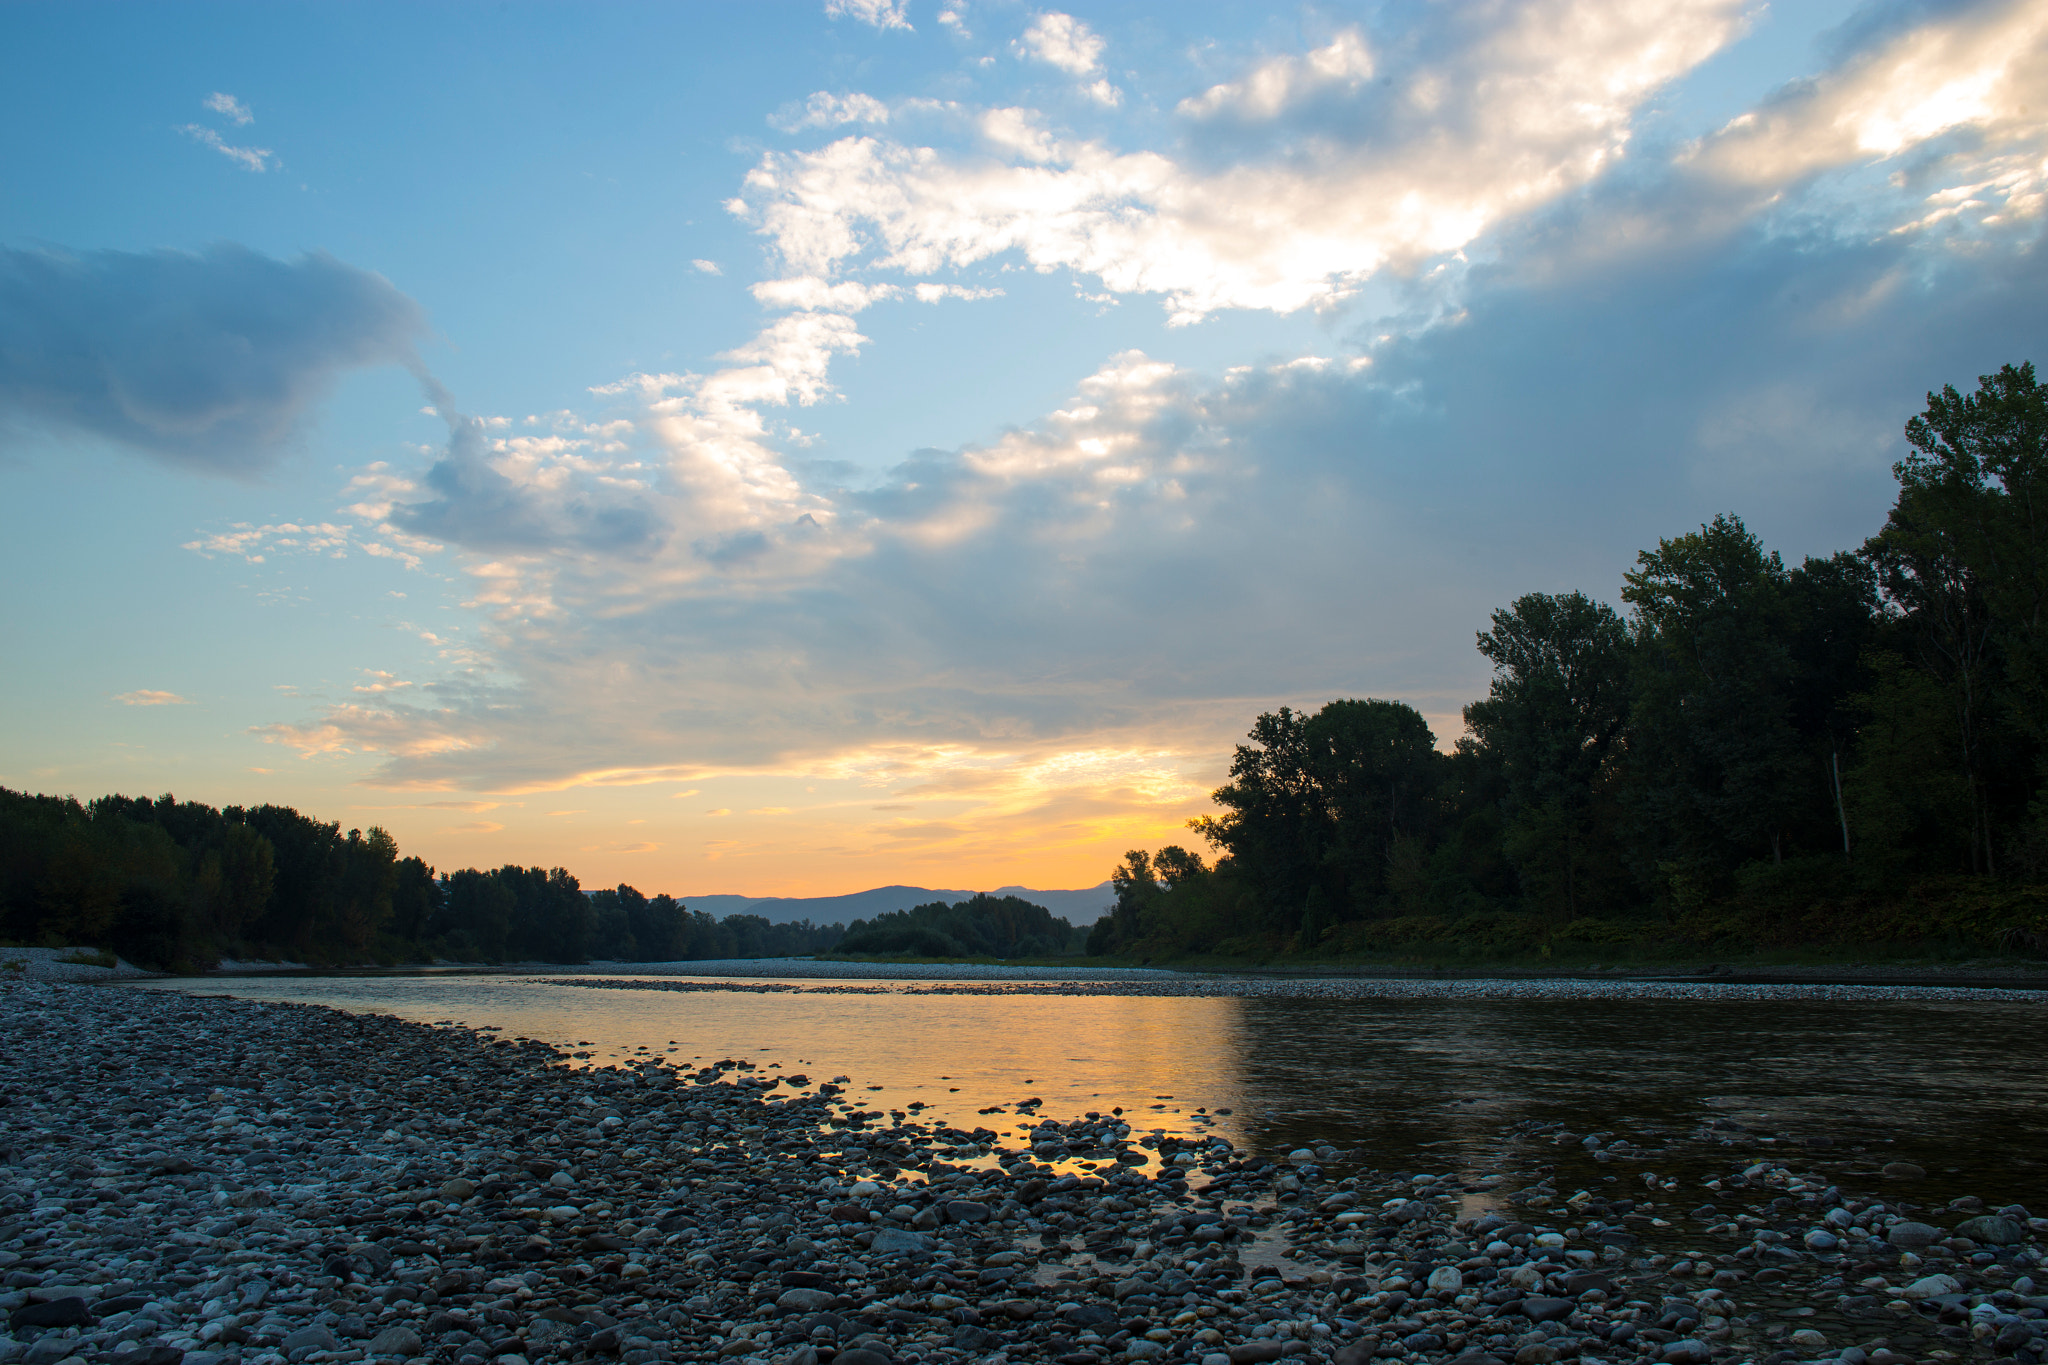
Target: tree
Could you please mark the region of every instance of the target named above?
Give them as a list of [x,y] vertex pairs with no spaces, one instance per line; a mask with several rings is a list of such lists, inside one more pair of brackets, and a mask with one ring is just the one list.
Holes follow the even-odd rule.
[[[2048,736],[2048,394],[2029,362],[1981,377],[1977,391],[1965,397],[1947,385],[1905,427],[1912,453],[1893,468],[1901,488],[1884,528],[1864,547],[1895,610],[1913,658],[1943,692],[1954,737],[1953,750],[1968,797],[1971,867],[1984,873],[1997,870],[1993,790],[1998,732],[2010,724],[2039,751]],[[2038,786],[2039,773],[2028,773],[2026,787]]]
[[1212,794],[1227,814],[1195,820],[1191,826],[1232,858],[1238,875],[1257,888],[1265,904],[1270,927],[1291,934],[1298,931],[1312,891],[1319,887],[1336,918],[1381,910],[1391,855],[1403,835],[1427,839],[1434,833],[1434,801],[1446,763],[1423,716],[1404,703],[1367,699],[1333,701],[1311,716],[1285,709],[1260,716],[1233,758],[1230,783]]
[[1875,573],[1866,559],[1843,551],[1825,560],[1811,557],[1789,575],[1787,586],[1792,635],[1789,641],[1792,668],[1790,723],[1808,746],[1812,765],[1823,772],[1844,857],[1853,853],[1843,775],[1856,728],[1856,697],[1871,684],[1870,652],[1876,644],[1879,621]]
[[1817,783],[1792,723],[1794,664],[1789,646],[1788,575],[1779,556],[1766,550],[1737,517],[1723,514],[1688,535],[1660,541],[1656,550],[1639,553],[1637,569],[1625,575],[1624,601],[1634,608],[1639,649],[1633,731],[1642,803],[1674,870],[1685,864],[1688,876],[1723,873],[1754,857],[1783,858],[1785,834],[1802,809],[1818,804],[1809,788]]
[[1492,630],[1478,634],[1478,650],[1495,665],[1488,698],[1465,707],[1465,722],[1480,746],[1499,764],[1505,783],[1509,826],[1504,835],[1526,887],[1561,899],[1567,916],[1578,917],[1591,862],[1611,860],[1611,830],[1596,829],[1595,805],[1611,782],[1611,768],[1629,715],[1631,648],[1626,625],[1613,609],[1576,592],[1561,595],[1531,594],[1492,614]]

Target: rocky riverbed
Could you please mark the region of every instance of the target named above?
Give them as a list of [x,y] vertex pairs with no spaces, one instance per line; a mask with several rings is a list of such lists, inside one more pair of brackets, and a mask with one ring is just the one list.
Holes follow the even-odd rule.
[[767,1365],[1150,1361],[1232,1365],[1285,1359],[1590,1365],[2041,1360],[2044,1298],[2033,1281],[2048,1221],[1975,1197],[1919,1206],[1920,1171],[1896,1162],[1854,1181],[1781,1151],[1779,1137],[1711,1122],[1687,1140],[1728,1159],[1711,1179],[1661,1176],[1658,1149],[1551,1125],[1522,1125],[1520,1150],[1556,1154],[1513,1171],[1386,1172],[1333,1147],[1254,1156],[1219,1138],[1147,1132],[1135,1114],[1048,1115],[1026,1094],[971,1131],[864,1105],[855,1080],[791,1075],[766,1060],[574,1070],[550,1047],[325,1008],[30,981],[0,987],[0,1164],[0,1365],[309,1365],[420,1360],[471,1365],[717,1361]]

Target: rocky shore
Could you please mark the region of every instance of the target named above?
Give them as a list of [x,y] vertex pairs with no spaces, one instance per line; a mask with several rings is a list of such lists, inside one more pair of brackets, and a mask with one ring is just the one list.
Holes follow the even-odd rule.
[[[1868,1189],[1753,1152],[1772,1138],[1710,1123],[1692,1141],[1728,1155],[1723,1175],[1681,1183],[1656,1171],[1658,1153],[1607,1136],[1525,1124],[1522,1149],[1557,1155],[1513,1172],[1382,1172],[1333,1147],[1253,1156],[1218,1138],[1149,1132],[1119,1113],[1051,1116],[1029,1095],[973,1131],[863,1106],[852,1084],[738,1059],[691,1072],[659,1065],[574,1071],[548,1046],[320,1008],[104,987],[19,982],[0,985],[0,1365],[321,1365],[434,1360],[459,1365],[705,1361],[768,1365],[1151,1361],[1235,1365],[1282,1359],[1596,1365],[2000,1360],[2039,1365],[2047,1300],[2033,1283],[2048,1221],[1967,1196],[1936,1209],[1913,1202],[1921,1172],[1901,1164],[1871,1171]],[[1578,1189],[1563,1171],[1607,1170]]]

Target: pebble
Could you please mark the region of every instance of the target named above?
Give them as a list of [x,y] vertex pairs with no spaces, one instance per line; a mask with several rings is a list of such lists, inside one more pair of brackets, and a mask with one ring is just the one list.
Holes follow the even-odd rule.
[[[1576,1192],[1552,1179],[1340,1169],[1334,1148],[1299,1148],[1271,1161],[1211,1138],[1141,1135],[1115,1116],[1045,1117],[1022,1137],[861,1109],[848,1080],[800,1084],[748,1063],[577,1070],[546,1046],[312,1007],[29,980],[0,985],[0,1205],[0,1365],[676,1365],[965,1365],[1306,1362],[1312,1365],[1792,1365],[1803,1358],[1880,1365],[1979,1357],[2042,1365],[2041,1311],[2031,1277],[2048,1223],[1969,1200],[1939,1210],[1842,1193],[1829,1178],[1770,1155],[1684,1193],[1657,1177]],[[1643,1161],[1641,1149],[1525,1121],[1508,1136]],[[1093,1174],[1063,1173],[1038,1157],[1093,1160]]]

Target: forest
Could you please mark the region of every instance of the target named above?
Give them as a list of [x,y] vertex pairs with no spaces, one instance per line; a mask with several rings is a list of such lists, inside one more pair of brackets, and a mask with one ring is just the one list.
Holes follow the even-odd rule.
[[1641,552],[1619,586],[1623,612],[1583,592],[1531,593],[1494,612],[1476,647],[1493,668],[1488,695],[1464,708],[1465,733],[1447,753],[1417,710],[1394,700],[1336,700],[1311,713],[1284,708],[1258,716],[1214,799],[1220,811],[1191,822],[1215,862],[1182,845],[1129,853],[1114,875],[1118,903],[1090,932],[1089,951],[1140,957],[1404,953],[1483,955],[1824,947],[2041,951],[2048,939],[2048,393],[2029,363],[1987,374],[1967,396],[1947,387],[1910,420],[1889,516],[1859,548],[1789,566],[1731,514]]
[[353,964],[447,959],[478,962],[666,961],[810,954],[833,947],[844,935],[843,925],[775,924],[752,914],[715,919],[664,895],[649,897],[626,885],[587,893],[567,870],[513,866],[439,874],[417,857],[405,857],[384,829],[347,831],[281,806],[217,809],[198,802],[109,796],[88,802],[0,789],[0,940],[102,949],[155,968],[204,969],[226,958]]

